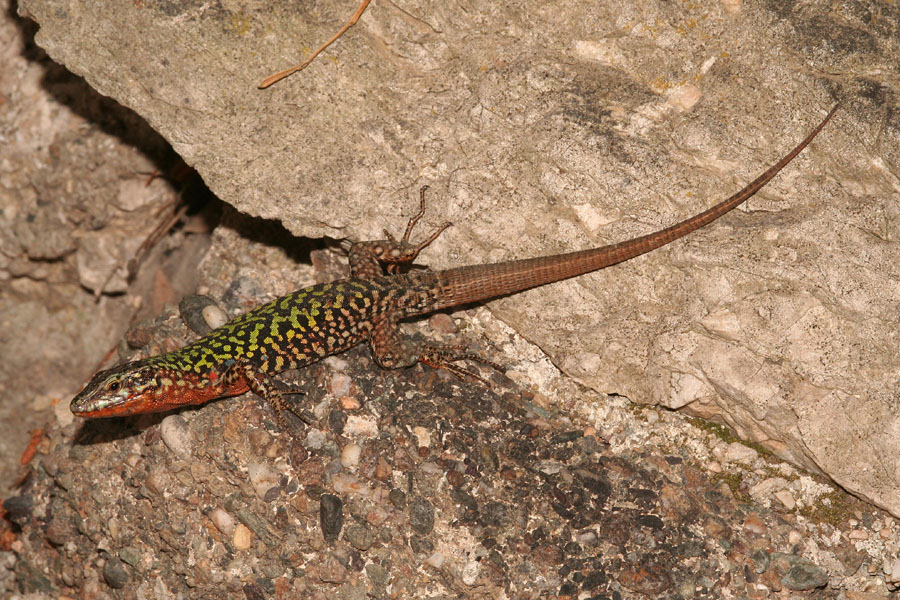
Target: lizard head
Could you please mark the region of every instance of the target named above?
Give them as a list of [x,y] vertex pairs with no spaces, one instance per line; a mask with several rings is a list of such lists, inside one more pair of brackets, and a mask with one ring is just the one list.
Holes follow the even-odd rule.
[[157,370],[150,368],[146,360],[126,363],[98,372],[78,395],[71,401],[70,410],[77,416],[91,418],[123,416],[142,412],[153,412],[159,400],[160,388]]

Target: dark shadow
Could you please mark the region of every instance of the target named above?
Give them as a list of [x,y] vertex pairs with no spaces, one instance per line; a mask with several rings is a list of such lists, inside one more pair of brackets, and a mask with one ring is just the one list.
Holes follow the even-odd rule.
[[72,446],[88,446],[121,440],[136,437],[159,425],[160,421],[169,413],[155,413],[151,414],[101,419],[76,419],[82,421],[82,425],[73,436]]
[[296,236],[286,229],[279,220],[250,216],[239,212],[233,208],[226,205],[223,209],[220,226],[234,231],[243,238],[256,243],[281,250],[294,262],[304,264],[311,264],[311,252],[315,250],[340,247],[340,241],[330,238],[312,238]]
[[196,172],[185,164],[168,142],[135,112],[93,89],[86,81],[55,62],[33,40],[40,27],[34,21],[18,16],[15,6],[10,6],[9,11],[10,18],[20,26],[25,42],[23,56],[30,61],[41,65],[44,70],[42,84],[52,97],[100,130],[141,151],[154,165],[159,175],[170,181],[190,207],[189,214],[201,213],[212,229],[224,213],[225,219],[224,226],[232,228],[248,240],[282,249],[288,257],[300,263],[310,263],[310,251],[339,245],[339,241],[295,237],[277,221],[246,216],[226,207],[206,186]]
[[157,132],[138,114],[92,88],[85,80],[54,61],[33,41],[40,26],[33,21],[18,16],[15,6],[10,6],[8,13],[12,21],[18,24],[24,41],[23,57],[29,61],[40,65],[44,70],[41,84],[54,100],[66,107],[99,130],[138,150],[147,157],[154,166],[156,172],[144,174],[150,177],[163,177],[169,181],[189,207],[188,215],[203,212],[204,218],[214,220],[221,211],[214,205],[222,203],[210,191],[197,173],[185,163],[164,137]]

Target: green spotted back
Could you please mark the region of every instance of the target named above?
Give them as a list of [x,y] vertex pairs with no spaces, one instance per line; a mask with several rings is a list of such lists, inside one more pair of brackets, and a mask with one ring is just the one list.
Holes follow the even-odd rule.
[[152,358],[150,364],[174,371],[194,373],[200,375],[213,371],[221,372],[237,360],[249,362],[265,373],[276,373],[286,369],[298,368],[361,342],[367,337],[373,305],[383,298],[383,287],[372,281],[344,280],[320,284],[296,291],[246,313],[182,349]]

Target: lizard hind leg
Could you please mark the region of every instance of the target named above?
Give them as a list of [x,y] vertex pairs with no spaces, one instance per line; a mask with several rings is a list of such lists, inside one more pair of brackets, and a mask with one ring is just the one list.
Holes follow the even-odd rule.
[[398,242],[386,229],[384,233],[386,239],[382,240],[353,243],[350,248],[349,259],[352,276],[363,279],[369,279],[382,275],[382,264],[387,265],[387,271],[391,274],[399,273],[402,267],[412,263],[421,251],[429,245],[445,230],[450,226],[451,222],[446,222],[441,225],[426,239],[418,244],[410,242],[410,237],[413,229],[424,214],[425,210],[425,192],[429,186],[423,186],[420,190],[420,211],[409,220],[403,236]]
[[480,375],[457,364],[461,361],[477,362],[488,366],[501,373],[505,373],[505,368],[501,365],[486,359],[477,354],[468,351],[462,346],[449,346],[433,344],[421,344],[411,338],[403,336],[396,321],[385,318],[378,321],[370,338],[370,345],[376,362],[383,368],[398,368],[412,366],[418,362],[440,369],[444,369],[463,379],[475,379],[489,386],[488,381]]

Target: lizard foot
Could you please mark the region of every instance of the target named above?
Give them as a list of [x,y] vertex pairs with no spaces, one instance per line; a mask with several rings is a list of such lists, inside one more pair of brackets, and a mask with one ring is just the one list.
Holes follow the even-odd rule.
[[403,235],[399,241],[385,229],[384,234],[386,239],[377,241],[356,242],[351,245],[349,251],[349,260],[353,276],[365,279],[369,279],[382,274],[382,263],[389,274],[398,274],[411,264],[417,257],[421,251],[433,242],[451,223],[445,222],[420,243],[414,243],[410,241],[412,231],[425,212],[425,192],[429,186],[423,186],[420,190],[420,211],[410,219]]
[[469,361],[479,363],[487,366],[502,374],[506,371],[504,366],[484,358],[478,354],[467,351],[464,346],[443,346],[427,345],[417,360],[422,363],[437,369],[444,369],[464,380],[468,378],[480,381],[490,387],[490,382],[480,375],[456,364],[460,361]]
[[295,401],[288,400],[287,396],[306,394],[303,390],[296,388],[285,388],[272,378],[249,363],[237,362],[230,367],[226,376],[226,380],[236,377],[243,377],[252,392],[267,401],[274,411],[278,425],[285,431],[292,431],[285,413],[289,411],[294,414],[307,425],[311,425],[311,420],[302,411]]

